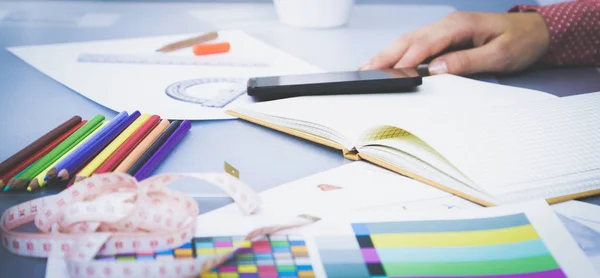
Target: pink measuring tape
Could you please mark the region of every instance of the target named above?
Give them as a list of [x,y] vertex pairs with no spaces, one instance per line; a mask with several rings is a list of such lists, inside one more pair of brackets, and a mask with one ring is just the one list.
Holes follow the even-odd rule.
[[[231,175],[223,173],[181,174],[167,174],[155,176],[138,183],[131,175],[119,173],[97,174],[79,182],[56,195],[40,198],[11,207],[3,213],[1,218],[2,238],[2,245],[12,253],[23,256],[43,258],[53,257],[65,260],[70,277],[193,277],[224,262],[237,248],[230,253],[217,256],[207,259],[179,259],[168,261],[136,261],[130,262],[94,260],[96,255],[107,255],[126,253],[152,252],[177,248],[190,240],[194,235],[198,206],[194,199],[186,195],[167,188],[168,183],[184,178],[193,178],[203,180],[219,187],[230,196],[246,215],[255,212],[261,204],[260,198],[250,187]],[[302,221],[293,224],[261,228],[251,232],[246,238],[249,240],[282,230],[308,224],[316,220],[309,217]],[[11,230],[33,221],[41,233],[28,233],[15,232]]]

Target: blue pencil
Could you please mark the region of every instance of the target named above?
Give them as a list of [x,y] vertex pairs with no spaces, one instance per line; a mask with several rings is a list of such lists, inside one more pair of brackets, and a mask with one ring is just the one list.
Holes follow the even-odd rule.
[[[141,114],[136,111],[130,117],[127,112],[123,111],[116,116],[111,122],[67,157],[54,167],[58,173],[58,178],[62,180],[67,180],[70,174],[75,173],[75,170],[87,161],[93,158],[98,153],[118,135],[132,120]],[[46,179],[51,178],[47,176]]]
[[135,173],[134,177],[139,181],[140,181],[148,177],[183,138],[191,128],[191,124],[188,120],[184,120],[179,126],[167,140],[161,146],[141,168]]

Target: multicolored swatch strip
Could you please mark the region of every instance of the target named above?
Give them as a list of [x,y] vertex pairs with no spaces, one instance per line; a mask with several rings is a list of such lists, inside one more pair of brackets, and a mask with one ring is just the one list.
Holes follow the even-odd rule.
[[241,246],[226,263],[201,275],[202,278],[263,278],[286,277],[311,278],[315,277],[305,241],[302,237],[291,236],[270,236],[260,240],[252,241],[244,241],[244,236],[214,237],[201,237],[193,238],[191,242],[176,249],[162,252],[151,253],[121,254],[113,256],[98,256],[97,260],[115,260],[119,261],[134,260],[159,260],[199,258],[230,252],[234,246],[241,244]]
[[236,251],[235,256],[219,267],[207,273],[202,274],[201,278],[240,278],[287,277],[310,278],[315,277],[304,239],[300,236],[270,236],[262,240],[251,241],[242,241],[244,237],[228,237],[196,238],[193,242],[197,256],[210,256],[216,253],[225,252],[241,242],[241,248]]
[[503,277],[532,278],[544,277],[549,278],[562,278],[566,277],[530,222],[524,214],[481,219],[428,221],[361,223],[353,223],[354,237],[322,238],[317,239],[317,246],[328,278],[341,277],[443,277],[448,278],[471,277],[499,278]]

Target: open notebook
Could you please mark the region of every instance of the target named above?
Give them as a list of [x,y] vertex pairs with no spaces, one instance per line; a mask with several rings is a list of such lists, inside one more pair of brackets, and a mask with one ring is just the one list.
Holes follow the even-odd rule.
[[355,160],[363,159],[380,166],[415,179],[485,206],[489,206],[542,198],[552,203],[600,193],[600,109],[600,93],[560,98],[542,92],[488,83],[451,75],[425,76],[422,86],[413,92],[392,94],[317,96],[291,98],[245,105],[226,111],[230,115],[327,146],[341,150],[345,157]]

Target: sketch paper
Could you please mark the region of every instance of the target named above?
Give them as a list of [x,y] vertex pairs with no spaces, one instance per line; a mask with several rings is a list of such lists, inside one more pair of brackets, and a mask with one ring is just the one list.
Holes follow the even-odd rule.
[[[233,30],[219,31],[219,38],[213,42],[227,41],[232,46],[228,53],[214,54],[206,56],[194,56],[191,48],[186,48],[170,53],[160,53],[155,51],[164,45],[198,35],[193,34],[57,44],[13,47],[7,49],[30,65],[71,89],[92,100],[115,111],[132,111],[137,110],[159,115],[163,118],[197,120],[224,119],[234,118],[224,113],[224,109],[243,103],[249,103],[253,100],[245,94],[245,81],[251,77],[322,72],[322,70],[273,47],[241,31]],[[79,61],[80,55],[89,56],[89,54],[112,57],[127,58],[126,63],[98,63],[87,60]],[[154,64],[153,60],[166,58],[178,61],[203,61],[204,65],[172,64]],[[226,98],[232,101],[220,102],[226,94],[238,92],[241,88],[242,92],[238,97]],[[248,66],[248,64],[266,64],[259,66]],[[132,58],[138,62],[130,63]],[[210,107],[206,102],[212,103]]]
[[[198,222],[197,228],[207,232],[218,233],[232,225],[242,232],[246,232],[264,225],[272,225],[300,214],[307,214],[322,218],[332,218],[343,217],[357,213],[368,213],[372,211],[385,211],[387,207],[391,207],[390,211],[401,212],[399,211],[442,210],[454,209],[459,206],[463,208],[480,207],[475,204],[464,200],[438,189],[362,161],[357,161],[269,189],[259,194],[263,204],[257,213],[249,216],[244,215],[235,205],[228,205],[204,214]],[[218,222],[226,225],[206,225],[206,223],[216,223]],[[229,219],[232,221],[222,222],[218,219]]]

